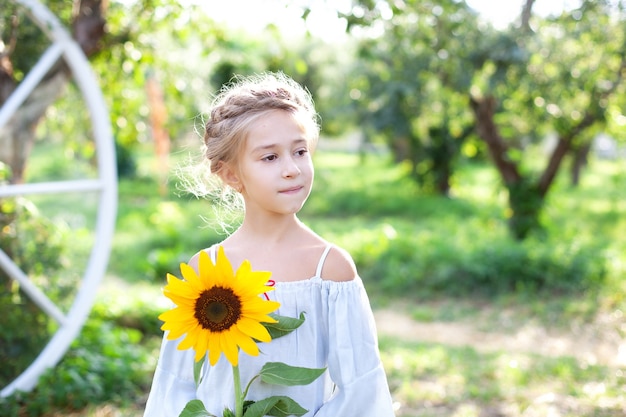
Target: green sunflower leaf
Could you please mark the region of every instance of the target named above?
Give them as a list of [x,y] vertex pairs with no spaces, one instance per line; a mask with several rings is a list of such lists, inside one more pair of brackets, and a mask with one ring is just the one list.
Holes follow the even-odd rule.
[[290,398],[285,396],[274,396],[256,402],[247,409],[243,417],[255,417],[272,416],[276,417],[301,416],[305,414],[307,410],[303,408],[296,402]]
[[272,313],[268,315],[278,321],[275,323],[262,323],[268,331],[272,339],[275,339],[286,335],[290,333],[295,330],[303,324],[305,320],[305,313],[301,311],[299,318],[290,317],[286,316],[282,316]]
[[217,417],[214,415],[209,413],[206,409],[202,401],[196,399],[188,402],[185,407],[182,411],[179,417]]
[[302,385],[306,385],[311,383],[325,372],[326,368],[315,368],[295,367],[279,362],[268,362],[263,367],[259,374],[263,382],[271,384],[287,386]]
[[193,370],[194,374],[194,378],[196,389],[199,386],[202,380],[202,376],[201,374],[203,366],[206,360],[206,353],[198,362],[194,362],[194,366]]

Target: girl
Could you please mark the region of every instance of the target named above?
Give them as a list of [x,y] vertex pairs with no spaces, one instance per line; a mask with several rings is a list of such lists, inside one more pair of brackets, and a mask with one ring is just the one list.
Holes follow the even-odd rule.
[[[311,156],[319,136],[319,128],[312,100],[307,91],[283,74],[265,74],[241,79],[218,94],[205,129],[204,142],[212,173],[219,178],[227,190],[238,193],[243,200],[245,210],[242,225],[221,243],[206,250],[215,261],[216,246],[221,246],[235,269],[243,260],[249,260],[255,271],[271,271],[275,289],[267,295],[280,303],[278,315],[296,317],[305,312],[305,323],[291,334],[262,345],[260,356],[240,355],[239,364],[242,381],[249,381],[267,361],[279,361],[294,366],[328,369],[324,374],[309,385],[289,387],[277,386],[254,382],[247,399],[258,400],[274,395],[287,395],[308,410],[306,417],[393,417],[392,402],[384,370],[379,357],[374,320],[366,293],[350,255],[340,248],[326,241],[302,223],[297,216],[308,197],[313,183],[314,171]],[[177,350],[178,340],[170,341],[164,339],[144,417],[176,417],[190,399],[201,399],[209,412],[219,416],[226,407],[232,409],[233,389],[232,370],[228,361],[222,356],[215,366],[208,367],[201,383],[196,390],[193,375],[194,352]],[[197,268],[198,254],[189,263]]]

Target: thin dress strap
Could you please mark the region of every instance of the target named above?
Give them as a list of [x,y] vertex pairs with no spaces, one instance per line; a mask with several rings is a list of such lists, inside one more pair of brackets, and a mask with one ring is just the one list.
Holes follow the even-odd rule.
[[321,278],[321,274],[324,263],[327,256],[332,246],[331,244],[328,244],[324,250],[324,251],[321,256],[317,267],[315,277]]
[[216,246],[214,245],[209,248],[209,252],[210,258],[214,265],[216,262]]

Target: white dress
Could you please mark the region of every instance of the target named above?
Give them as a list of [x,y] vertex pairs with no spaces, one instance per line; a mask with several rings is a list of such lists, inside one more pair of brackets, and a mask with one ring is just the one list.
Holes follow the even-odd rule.
[[[343,282],[322,279],[320,275],[325,258],[331,246],[329,244],[320,259],[315,276],[307,280],[275,283],[275,290],[268,292],[270,299],[281,302],[277,315],[296,317],[305,312],[305,323],[289,335],[259,345],[261,352],[256,358],[241,352],[239,363],[243,389],[266,362],[283,362],[289,365],[314,368],[328,368],[324,374],[309,385],[288,387],[266,384],[257,379],[252,383],[247,400],[259,400],[275,395],[289,396],[307,410],[306,417],[394,417],[392,402],[385,373],[379,355],[375,325],[369,301],[361,279]],[[189,400],[201,399],[209,412],[220,417],[224,408],[234,409],[232,367],[223,355],[214,367],[205,364],[202,382],[196,391],[193,375],[194,353],[192,349],[183,351],[176,349],[180,340],[169,341],[164,338],[144,417],[177,417]]]

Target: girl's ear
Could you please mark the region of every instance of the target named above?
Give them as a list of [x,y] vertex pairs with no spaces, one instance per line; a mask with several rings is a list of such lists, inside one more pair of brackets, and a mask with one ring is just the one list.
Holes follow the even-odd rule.
[[239,192],[242,192],[243,186],[237,173],[235,169],[231,165],[224,162],[220,162],[220,166],[218,174],[224,183]]

